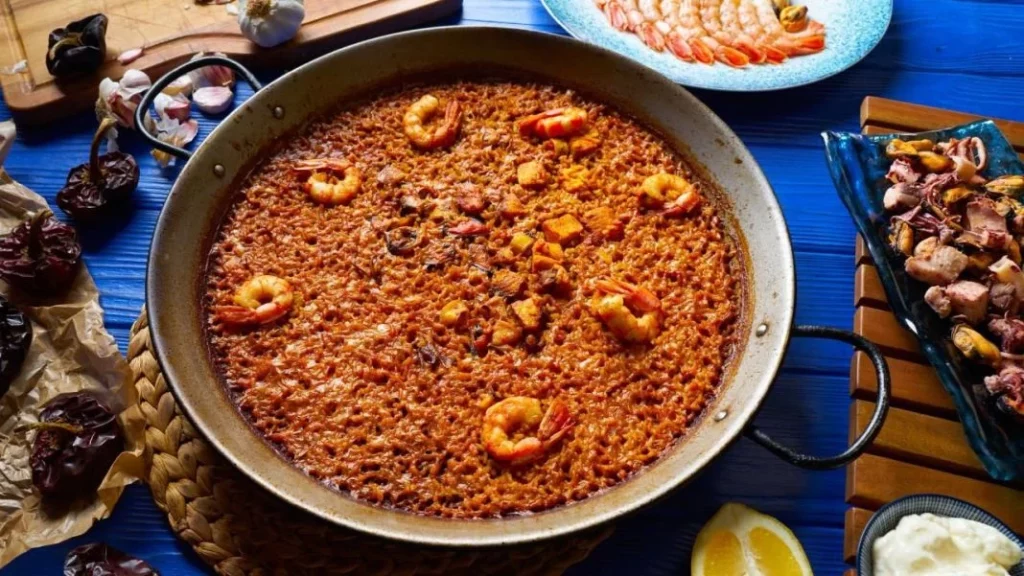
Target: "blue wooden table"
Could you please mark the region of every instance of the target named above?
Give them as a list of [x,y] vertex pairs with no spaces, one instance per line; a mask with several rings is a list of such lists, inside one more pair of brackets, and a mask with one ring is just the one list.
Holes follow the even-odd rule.
[[[700,91],[696,93],[738,133],[760,163],[780,198],[795,247],[798,277],[797,322],[850,327],[852,315],[854,229],[829,180],[818,133],[823,129],[858,130],[858,106],[865,95],[874,95],[1016,120],[1024,120],[1024,8],[1018,0],[905,0],[896,3],[894,19],[885,39],[863,62],[836,77],[808,87],[766,94],[729,94]],[[777,517],[790,526],[802,542],[817,574],[839,574],[846,568],[842,559],[844,471],[810,472],[790,467],[745,439],[737,442],[696,480],[653,507],[619,522],[614,535],[570,574],[678,575],[687,573],[691,546],[700,526],[726,501],[741,501]],[[847,442],[849,348],[816,340],[797,340],[791,345],[784,369],[756,422],[780,440],[813,453],[834,453]],[[85,236],[85,259],[101,291],[107,326],[125,351],[130,327],[142,305],[147,250],[158,212],[177,172],[159,169],[136,138],[122,136],[122,145],[139,159],[143,171],[133,216],[113,229]],[[143,486],[132,486],[125,494],[111,518],[96,525],[89,533],[64,544],[29,552],[0,572],[1,576],[58,574],[65,554],[74,545],[101,540],[151,561],[165,576],[204,574],[209,572],[189,548],[178,542]],[[85,160],[95,121],[89,113],[39,131],[22,131],[5,167],[14,178],[52,200],[71,167]],[[446,23],[514,26],[564,34],[536,0],[465,0],[463,12]],[[200,137],[208,133],[216,121],[203,121]],[[264,80],[273,78],[273,71],[263,71]]]

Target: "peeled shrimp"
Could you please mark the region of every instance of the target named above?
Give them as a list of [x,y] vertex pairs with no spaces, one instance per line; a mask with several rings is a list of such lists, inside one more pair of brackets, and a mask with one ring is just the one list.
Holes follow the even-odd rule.
[[659,52],[665,49],[666,45],[664,33],[659,28],[657,24],[663,20],[662,13],[660,7],[660,0],[639,0],[638,6],[645,20],[637,26],[637,33],[644,42],[651,48]]
[[750,56],[730,45],[736,40],[724,31],[721,16],[722,4],[730,0],[700,0],[700,16],[705,30],[714,41],[711,45],[717,59],[728,65],[735,67],[743,67],[750,63]]

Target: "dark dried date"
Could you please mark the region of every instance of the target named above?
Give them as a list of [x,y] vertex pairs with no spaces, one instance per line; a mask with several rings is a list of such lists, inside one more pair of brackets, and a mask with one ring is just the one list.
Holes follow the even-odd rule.
[[8,391],[11,383],[19,374],[32,340],[32,330],[30,322],[14,305],[0,295],[0,398]]
[[26,292],[34,294],[54,295],[64,293],[73,281],[77,273],[81,254],[81,247],[74,229],[56,219],[50,210],[43,210],[28,221],[22,223],[8,234],[0,238],[0,278]]
[[73,548],[65,558],[63,576],[159,576],[159,572],[145,561],[127,554],[104,543],[92,543]]
[[45,405],[40,415],[39,431],[35,439],[30,459],[33,483],[46,500],[66,502],[94,493],[113,462],[124,448],[124,438],[115,414],[94,392],[77,392],[56,396]]

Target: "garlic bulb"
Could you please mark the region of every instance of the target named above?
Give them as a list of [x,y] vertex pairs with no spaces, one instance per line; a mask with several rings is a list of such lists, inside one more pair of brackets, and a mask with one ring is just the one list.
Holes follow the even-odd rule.
[[302,0],[239,0],[238,20],[242,33],[250,40],[262,47],[271,47],[286,42],[295,36],[300,27],[305,14]]

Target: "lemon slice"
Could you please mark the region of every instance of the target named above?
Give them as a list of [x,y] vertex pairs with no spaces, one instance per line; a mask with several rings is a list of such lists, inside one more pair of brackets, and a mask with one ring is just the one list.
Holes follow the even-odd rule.
[[783,524],[775,518],[738,503],[726,503],[703,527],[697,537],[691,559],[691,572],[693,576],[813,576],[813,572],[802,546],[792,532]]

